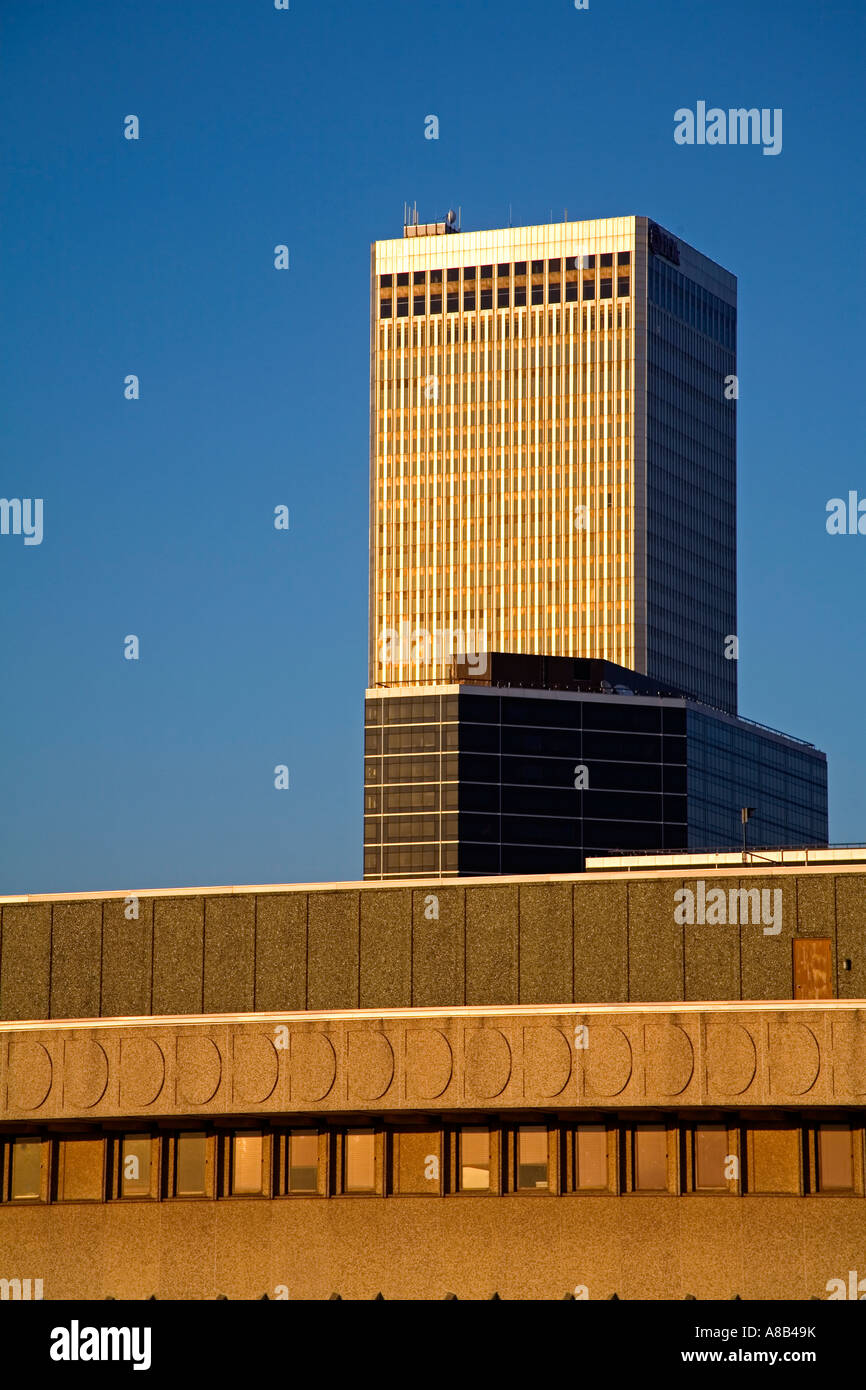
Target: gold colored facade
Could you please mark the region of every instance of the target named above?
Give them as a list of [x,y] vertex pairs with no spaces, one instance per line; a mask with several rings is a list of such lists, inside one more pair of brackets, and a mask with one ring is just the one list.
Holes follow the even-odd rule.
[[432,684],[448,677],[452,650],[602,657],[640,671],[646,664],[646,636],[642,625],[644,566],[636,547],[644,489],[643,406],[645,374],[636,358],[636,305],[645,304],[646,218],[627,217],[473,233],[449,233],[376,242],[372,249],[370,686]]

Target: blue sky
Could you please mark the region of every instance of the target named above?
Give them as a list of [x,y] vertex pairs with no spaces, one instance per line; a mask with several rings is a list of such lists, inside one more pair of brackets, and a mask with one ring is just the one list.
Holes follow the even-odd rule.
[[[739,276],[739,611],[741,712],[821,745],[830,755],[831,841],[864,841],[865,536],[828,536],[826,500],[866,489],[863,449],[862,59],[866,11],[857,3],[592,0],[584,12],[567,0],[292,2],[288,12],[265,0],[141,0],[140,4],[9,0],[0,17],[2,192],[0,283],[5,355],[1,496],[44,498],[43,544],[0,535],[1,720],[0,893],[358,878],[361,873],[362,705],[366,674],[368,454],[368,286],[370,241],[400,234],[404,199],[416,200],[422,221],[462,204],[464,230],[581,217],[648,214]],[[770,158],[754,147],[682,147],[673,142],[674,110],[697,104],[783,108],[783,152]],[[273,269],[275,244],[290,246],[291,270]],[[140,637],[140,661],[123,660],[124,636]],[[290,531],[273,530],[275,505],[290,507]],[[274,790],[274,765],[289,765],[290,790]],[[124,400],[126,374],[140,376],[141,399]],[[123,139],[125,115],[141,119],[140,140]],[[439,115],[439,141],[424,140],[424,117]]]

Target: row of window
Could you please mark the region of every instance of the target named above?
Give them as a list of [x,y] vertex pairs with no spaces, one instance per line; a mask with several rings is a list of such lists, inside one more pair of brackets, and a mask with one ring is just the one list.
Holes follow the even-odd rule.
[[[686,734],[686,711],[680,707],[610,705],[592,701],[574,701],[534,699],[494,695],[463,694],[439,696],[396,696],[384,700],[370,699],[365,702],[365,724],[409,724],[459,720],[497,724],[537,726],[580,727],[582,719],[587,728],[602,730],[614,728],[621,731],[656,732],[662,729],[667,735]],[[579,658],[569,658],[574,661],[573,680],[587,679]],[[712,725],[708,734],[703,725],[694,731],[695,738],[710,739],[712,734]],[[707,750],[715,746],[707,742]]]
[[578,1122],[436,1124],[430,1121],[389,1126],[317,1126],[259,1129],[148,1131],[45,1136],[11,1136],[0,1142],[3,1164],[2,1197],[8,1204],[126,1199],[358,1195],[706,1193],[711,1194],[863,1194],[863,1126],[842,1115],[817,1121],[793,1115],[727,1116],[710,1121],[668,1116],[648,1119],[608,1116]]
[[[470,312],[476,309],[487,310],[494,308],[526,307],[527,302],[536,305],[562,303],[562,291],[559,284],[548,283],[546,299],[544,285],[533,285],[529,291],[530,297],[528,302],[526,285],[499,285],[495,292],[495,307],[493,289],[482,289],[478,295],[472,290],[464,288],[462,300],[463,312]],[[584,300],[613,299],[613,280],[609,277],[600,276],[597,287],[594,279],[584,278],[580,297]],[[412,311],[415,316],[438,314],[443,312],[443,295],[430,290],[429,303],[424,293],[411,295]],[[396,317],[408,317],[410,300],[408,296],[392,301],[387,292],[380,299],[380,318],[391,318],[396,306]],[[619,276],[616,280],[616,298],[627,298],[630,293],[630,276]],[[456,291],[445,295],[445,307],[448,313],[457,313],[460,308],[460,296]],[[571,303],[578,300],[578,282],[566,282],[564,289],[564,300]]]
[[[595,269],[597,261],[600,268],[612,268],[614,263],[614,253],[603,253],[598,256],[594,254],[566,258],[563,267],[563,258],[550,259],[546,262],[542,259],[509,263],[488,264],[477,267],[465,267],[462,272],[463,280],[492,279],[495,272],[498,279],[508,279],[512,276],[526,276],[528,263],[532,276],[544,274],[546,265],[548,274],[559,275],[563,269]],[[459,267],[452,267],[443,272],[442,268],[429,271],[417,270],[411,273],[412,286],[424,285],[428,280],[433,285],[442,283],[444,273],[447,282],[454,283],[460,281],[461,271]],[[410,284],[410,272],[379,275],[379,288],[406,287]],[[630,251],[621,251],[616,254],[617,267],[630,267],[631,255]]]
[[630,357],[630,341],[628,335],[613,332],[630,326],[630,302],[616,304],[599,303],[596,320],[596,306],[591,304],[583,306],[581,327],[581,312],[572,308],[561,317],[557,307],[548,308],[546,327],[543,310],[536,309],[533,315],[515,314],[513,321],[506,315],[476,321],[474,317],[445,319],[444,325],[437,319],[429,323],[420,317],[411,324],[396,325],[386,322],[379,326],[378,361],[385,366],[384,375],[389,375],[389,356],[393,352],[395,363],[428,344],[432,349],[444,348],[453,354],[459,343],[482,343],[492,352],[503,350],[505,340],[525,340],[530,352],[559,335],[598,333],[598,340],[584,338],[586,362],[612,360],[612,350],[618,347],[619,356]]

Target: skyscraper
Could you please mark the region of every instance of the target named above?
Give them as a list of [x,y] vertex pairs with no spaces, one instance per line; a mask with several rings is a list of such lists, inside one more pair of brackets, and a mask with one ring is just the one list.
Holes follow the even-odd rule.
[[603,658],[657,679],[726,712],[736,713],[736,528],[735,524],[736,282],[732,275],[643,216],[467,233],[455,232],[449,222],[405,227],[403,238],[376,242],[372,249],[370,687],[432,684],[448,678],[452,649]]
[[726,847],[739,843],[742,807],[754,807],[753,845],[824,844],[827,838],[826,757],[813,746],[737,716],[736,527],[736,278],[644,216],[462,234],[451,215],[440,223],[405,225],[403,238],[374,243],[371,262],[371,423],[370,668],[365,715],[365,877],[568,872],[583,868],[586,853]]

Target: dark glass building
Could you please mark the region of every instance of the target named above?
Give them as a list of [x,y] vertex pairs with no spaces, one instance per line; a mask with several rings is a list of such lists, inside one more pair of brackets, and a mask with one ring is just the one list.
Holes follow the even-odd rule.
[[756,807],[749,829],[750,846],[819,845],[827,843],[826,756],[809,744],[701,705],[677,692],[647,693],[653,682],[603,661],[509,657],[490,653],[487,677],[414,693],[369,691],[365,707],[365,879],[441,875],[533,874],[581,871],[587,855],[734,847],[741,843],[741,807]]
[[651,223],[647,269],[646,345],[646,668],[648,674],[676,684],[707,703],[737,714],[737,661],[725,658],[726,649],[736,632],[736,295],[729,276],[683,243],[676,243],[677,265],[663,258],[664,241],[655,255]]

